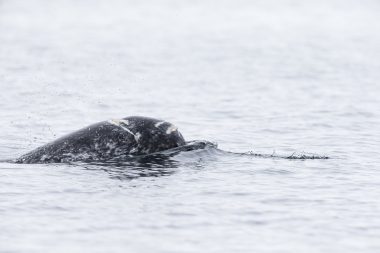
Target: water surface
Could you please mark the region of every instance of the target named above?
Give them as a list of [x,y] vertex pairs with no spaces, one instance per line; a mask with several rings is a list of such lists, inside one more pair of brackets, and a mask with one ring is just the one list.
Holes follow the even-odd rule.
[[[218,143],[219,150],[211,148],[199,151],[181,153],[165,161],[124,163],[120,166],[104,166],[100,164],[62,164],[28,165],[0,162],[0,252],[379,252],[380,222],[379,158],[380,92],[380,21],[378,1],[233,1],[229,2],[211,1],[176,2],[172,1],[32,1],[2,0],[0,4],[0,115],[2,122],[0,137],[0,160],[12,159],[65,134],[99,121],[136,115],[160,118],[175,124],[186,140],[205,140]],[[300,156],[304,154],[327,156],[332,159],[283,159],[293,154]],[[227,152],[248,154],[238,155]]]

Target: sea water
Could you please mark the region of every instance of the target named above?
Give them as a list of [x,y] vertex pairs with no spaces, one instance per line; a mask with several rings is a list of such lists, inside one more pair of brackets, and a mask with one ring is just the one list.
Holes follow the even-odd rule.
[[[380,252],[380,98],[380,3],[374,0],[354,1],[271,1],[37,1],[2,0],[0,4],[0,161],[0,252],[330,252]],[[12,159],[61,136],[96,122],[136,115],[163,119],[176,125],[187,141],[206,140],[218,144],[218,148],[209,147],[203,150],[181,153],[162,163],[154,162],[124,163],[117,167],[82,163],[70,164],[12,164]],[[301,158],[305,155],[330,159],[285,159],[290,156]]]

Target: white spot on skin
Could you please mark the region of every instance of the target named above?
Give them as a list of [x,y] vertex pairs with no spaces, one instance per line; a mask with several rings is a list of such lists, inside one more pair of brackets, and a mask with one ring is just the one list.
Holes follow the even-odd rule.
[[138,133],[136,133],[135,138],[135,139],[137,143],[141,135],[138,131]]
[[128,128],[122,126],[118,126],[120,127],[134,136],[135,136],[136,141],[139,139],[137,138],[136,140],[136,135],[131,132]]
[[108,123],[118,126],[119,126],[120,122],[119,120],[109,120]]
[[115,125],[123,129],[134,136],[137,143],[140,136],[140,134],[137,136],[133,133],[127,128],[119,124],[121,123],[119,122],[124,123],[127,125],[129,125],[129,121],[127,120],[109,120],[108,123]]
[[172,132],[177,130],[177,127],[173,125],[172,125],[167,129],[166,134],[170,134]]
[[165,122],[159,122],[155,124],[155,128],[156,126],[157,128],[162,124]]
[[127,120],[122,120],[124,119],[120,120],[109,120],[108,122],[115,125],[119,126],[120,124],[121,123],[125,123],[123,124],[129,125],[129,121]]

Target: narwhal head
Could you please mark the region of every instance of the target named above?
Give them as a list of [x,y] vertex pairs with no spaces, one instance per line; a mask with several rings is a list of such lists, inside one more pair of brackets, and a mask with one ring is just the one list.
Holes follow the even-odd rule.
[[121,120],[113,120],[109,122],[117,125],[127,131],[134,136],[134,139],[136,142],[134,154],[137,155],[144,155],[166,150],[185,145],[185,141],[181,133],[179,132],[177,127],[170,123],[165,121],[146,117],[136,116],[131,116],[133,117],[128,117]]

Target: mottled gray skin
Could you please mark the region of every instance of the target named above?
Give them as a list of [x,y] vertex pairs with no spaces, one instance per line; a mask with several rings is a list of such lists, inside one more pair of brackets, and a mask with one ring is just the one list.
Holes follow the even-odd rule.
[[145,155],[185,145],[185,141],[182,135],[178,131],[176,127],[169,123],[164,121],[151,118],[134,116],[125,118],[121,120],[106,121],[97,123],[76,131],[44,145],[26,154],[15,160],[16,163],[55,163],[77,161],[91,161],[104,160],[125,156],[129,157]]

